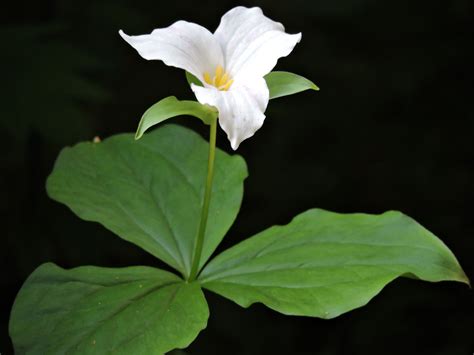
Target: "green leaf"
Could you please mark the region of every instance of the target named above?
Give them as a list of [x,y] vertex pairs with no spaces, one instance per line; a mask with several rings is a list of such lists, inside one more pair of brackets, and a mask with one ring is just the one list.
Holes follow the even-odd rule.
[[307,90],[320,90],[314,83],[307,79],[299,75],[288,72],[275,71],[270,73],[265,76],[266,81],[270,92],[270,99],[272,99],[297,93]]
[[195,101],[179,101],[175,96],[170,96],[158,102],[149,108],[143,115],[138,126],[135,137],[137,139],[141,138],[144,133],[151,127],[170,118],[183,115],[188,115],[196,117],[202,120],[206,124],[210,124],[212,120],[217,119],[217,111],[210,106],[201,104]]
[[202,82],[195,76],[192,74],[186,71],[185,72],[186,78],[189,85],[194,84],[198,86],[203,86]]
[[68,270],[63,269],[51,263],[46,263],[35,270],[22,287],[13,306],[9,329],[17,354],[55,354],[162,354],[175,348],[185,348],[194,340],[200,331],[206,327],[209,311],[202,291],[197,283],[186,283],[173,274],[149,267],[131,267],[118,269],[87,266]]
[[[139,246],[176,269],[187,277],[190,271],[192,254],[198,229],[205,184],[209,144],[193,131],[176,125],[166,125],[144,136],[141,140],[135,141],[132,134],[124,134],[113,136],[99,143],[85,142],[62,151],[47,182],[47,191],[52,198],[67,205],[75,213],[84,220],[99,222],[122,238]],[[239,210],[243,194],[243,181],[247,175],[246,163],[239,155],[231,156],[218,149],[216,157],[216,168],[208,222],[200,266],[205,263],[222,239],[233,222]]]
[[299,215],[289,225],[272,227],[220,254],[205,267],[199,278],[204,287],[232,300],[244,307],[260,302],[275,310],[285,314],[332,318],[365,304],[383,289],[385,285],[400,276],[409,276],[432,282],[450,280],[468,283],[468,280],[454,256],[446,246],[431,233],[413,220],[399,212],[392,211],[380,215],[358,214],[341,214],[315,209]]

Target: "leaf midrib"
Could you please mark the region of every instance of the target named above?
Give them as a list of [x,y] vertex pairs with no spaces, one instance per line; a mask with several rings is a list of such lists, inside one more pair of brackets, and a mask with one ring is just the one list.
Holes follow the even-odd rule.
[[[329,264],[323,265],[317,265],[305,267],[302,267],[300,262],[298,265],[292,266],[284,265],[286,266],[263,270],[229,273],[225,274],[226,271],[233,271],[236,269],[226,269],[212,274],[206,275],[198,280],[203,284],[210,282],[223,281],[225,278],[237,276],[236,277],[275,272],[282,271],[305,270],[321,269],[336,268],[345,268],[361,266],[378,268],[386,266],[397,266],[406,267],[408,264],[388,263],[376,263],[372,264],[356,263],[347,263],[344,265],[333,265]],[[442,264],[437,264],[438,267],[446,269],[455,274],[455,270]],[[410,266],[415,266],[418,264],[414,263]]]

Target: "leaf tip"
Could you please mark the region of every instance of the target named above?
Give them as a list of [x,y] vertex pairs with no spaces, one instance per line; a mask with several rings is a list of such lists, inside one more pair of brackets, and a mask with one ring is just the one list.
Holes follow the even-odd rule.
[[465,284],[471,289],[472,289],[472,285],[470,280],[460,265],[460,276],[461,276],[459,281],[460,281]]

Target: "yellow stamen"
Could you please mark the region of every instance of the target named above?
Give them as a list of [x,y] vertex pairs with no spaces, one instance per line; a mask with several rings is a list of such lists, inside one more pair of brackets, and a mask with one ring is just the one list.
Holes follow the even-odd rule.
[[213,85],[213,84],[210,74],[207,72],[205,72],[203,76],[204,76],[204,80],[207,84],[212,85]]
[[221,80],[222,76],[224,72],[223,66],[219,65],[216,67],[214,81],[214,86],[219,87],[219,84]]
[[233,82],[233,80],[229,80],[224,86],[219,88],[219,89],[223,91],[227,91],[229,89]]
[[221,78],[219,82],[218,83],[217,87],[220,87],[224,85],[228,82],[229,78],[229,76],[227,72],[221,77]]
[[204,72],[203,75],[204,82],[208,84],[213,86],[222,91],[226,91],[229,89],[233,82],[233,80],[231,80],[229,75],[224,69],[221,65],[218,65],[215,70],[215,76],[213,77],[212,78],[209,72]]

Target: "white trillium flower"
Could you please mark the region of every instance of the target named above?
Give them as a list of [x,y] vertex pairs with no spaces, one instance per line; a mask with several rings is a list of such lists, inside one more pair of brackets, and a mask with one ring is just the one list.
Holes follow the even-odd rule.
[[199,25],[184,21],[179,21],[166,28],[156,29],[149,35],[129,36],[120,30],[119,34],[147,60],[161,60],[167,65],[186,70],[202,82],[204,86],[190,85],[200,103],[216,107],[219,113],[219,124],[227,134],[233,149],[237,149],[242,141],[252,136],[263,124],[265,117],[264,113],[269,100],[269,91],[264,78],[275,66],[279,58],[287,56],[301,39],[301,34],[286,34],[283,25],[264,16],[260,8],[234,7],[223,16],[218,27],[214,33]]

